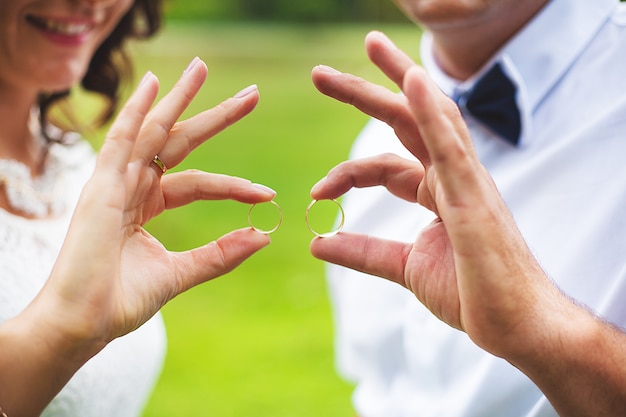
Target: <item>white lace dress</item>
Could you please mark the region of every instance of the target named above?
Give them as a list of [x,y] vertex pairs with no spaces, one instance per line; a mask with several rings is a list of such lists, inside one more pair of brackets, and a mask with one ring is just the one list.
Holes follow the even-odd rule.
[[[42,415],[46,417],[136,417],[140,415],[161,370],[166,347],[165,332],[161,316],[157,315],[138,330],[113,342],[81,368],[69,383],[47,408]],[[62,192],[58,197],[65,208],[61,215],[51,219],[29,220],[9,213],[0,208],[0,322],[16,315],[33,299],[48,277],[65,235],[73,209],[83,186],[93,170],[95,158],[90,146],[83,141],[71,146],[53,145],[51,150],[63,173],[58,181],[63,181]]]

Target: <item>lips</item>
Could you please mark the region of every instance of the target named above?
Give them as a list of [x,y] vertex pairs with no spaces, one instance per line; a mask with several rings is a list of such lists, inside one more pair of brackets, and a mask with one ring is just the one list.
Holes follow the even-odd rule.
[[93,23],[80,22],[57,19],[41,17],[42,16],[29,15],[25,17],[28,22],[39,29],[49,33],[69,37],[75,37],[87,34],[93,27]]

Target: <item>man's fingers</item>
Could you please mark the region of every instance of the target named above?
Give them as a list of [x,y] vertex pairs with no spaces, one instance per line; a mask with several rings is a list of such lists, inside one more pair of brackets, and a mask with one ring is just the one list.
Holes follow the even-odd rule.
[[311,243],[310,248],[311,252],[316,258],[369,274],[385,278],[406,287],[404,274],[406,262],[411,249],[411,245],[393,241],[385,240],[364,235],[345,233],[341,233],[331,238],[315,238]]
[[316,200],[337,198],[352,188],[362,188],[382,185],[395,195],[408,201],[416,202],[417,189],[424,175],[424,169],[419,162],[407,160],[393,154],[385,154],[372,157],[348,161],[342,163],[331,169],[327,176],[318,182],[311,190],[311,197]]
[[419,128],[422,140],[428,150],[431,161],[437,173],[438,180],[442,183],[448,202],[454,205],[462,200],[466,200],[476,193],[480,181],[477,172],[483,171],[474,153],[469,134],[457,108],[430,80],[422,68],[415,66],[410,69],[405,76],[403,89],[406,95],[414,117]]
[[359,77],[347,73],[343,73],[327,66],[321,65],[314,68],[312,72],[312,79],[317,89],[324,94],[343,102],[352,105],[363,112],[390,125],[394,122],[401,123],[413,123],[406,110],[404,98],[382,86],[371,83]]
[[312,79],[317,89],[322,93],[342,102],[350,104],[366,114],[382,121],[392,127],[404,146],[424,163],[428,162],[428,154],[419,137],[419,131],[407,104],[406,98],[400,94],[392,92],[386,88],[369,82],[363,79],[350,74],[340,72],[327,66],[316,66],[312,72]]
[[377,31],[372,31],[366,37],[365,42],[366,50],[371,61],[380,68],[387,77],[398,85],[399,89],[403,87],[403,82],[404,76],[408,69],[417,64],[406,54],[398,48],[393,43],[387,36],[382,33]]

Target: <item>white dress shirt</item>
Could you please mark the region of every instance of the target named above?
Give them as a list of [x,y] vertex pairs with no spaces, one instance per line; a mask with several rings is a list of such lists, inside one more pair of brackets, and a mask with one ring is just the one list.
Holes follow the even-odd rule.
[[[466,116],[479,157],[492,174],[526,240],[548,274],[563,291],[620,326],[626,326],[626,8],[616,0],[553,0],[489,62],[499,61],[518,86],[523,135],[517,147],[506,142]],[[439,321],[408,291],[398,285],[337,266],[328,265],[329,285],[335,314],[337,366],[342,375],[356,383],[353,402],[360,417],[552,417],[557,415],[538,388],[516,368],[476,347],[466,335]],[[419,232],[434,216],[423,208],[394,197],[381,187],[350,191],[344,200],[345,230],[408,242],[413,241]],[[359,158],[390,151],[411,158],[387,125],[372,120],[356,140],[350,157]],[[424,35],[421,49],[423,65],[448,95],[470,88],[476,77],[461,84],[444,76],[434,63],[428,34]]]

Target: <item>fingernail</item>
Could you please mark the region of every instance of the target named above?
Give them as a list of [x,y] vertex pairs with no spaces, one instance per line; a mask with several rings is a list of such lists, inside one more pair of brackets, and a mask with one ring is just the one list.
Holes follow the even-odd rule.
[[326,180],[327,177],[325,176],[316,183],[311,189],[310,193],[313,194],[317,191],[317,189],[321,187],[322,183]]
[[235,93],[234,98],[242,98],[252,93],[253,92],[258,90],[256,83],[245,88],[236,94]]
[[187,68],[183,71],[183,76],[189,72],[200,62],[200,58],[196,56],[192,60],[189,64]]
[[317,68],[321,71],[332,74],[340,74],[341,72],[329,66],[323,65],[318,65]]
[[264,192],[272,195],[276,195],[277,194],[275,190],[271,189],[271,188],[264,185],[263,184],[253,183],[252,185],[256,188]]
[[147,80],[153,76],[153,73],[150,71],[148,71],[143,77],[138,86],[138,88],[142,86]]
[[376,37],[381,41],[387,46],[393,48],[397,48],[395,44],[387,35],[382,32],[378,31],[372,31],[370,35],[372,35]]

